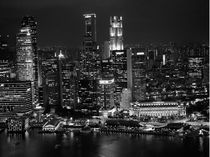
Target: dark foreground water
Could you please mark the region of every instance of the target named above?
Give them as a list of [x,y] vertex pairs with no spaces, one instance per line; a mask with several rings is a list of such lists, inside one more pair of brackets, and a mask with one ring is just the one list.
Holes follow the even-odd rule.
[[132,135],[114,134],[109,135],[103,134],[96,134],[78,135],[71,133],[67,135],[42,134],[38,134],[34,132],[30,132],[30,134],[20,135],[10,135],[10,136],[5,133],[0,133],[0,157],[208,157],[209,147],[209,138],[204,138],[200,137],[194,138],[188,138],[184,139],[176,137],[163,137],[150,135],[130,136]]

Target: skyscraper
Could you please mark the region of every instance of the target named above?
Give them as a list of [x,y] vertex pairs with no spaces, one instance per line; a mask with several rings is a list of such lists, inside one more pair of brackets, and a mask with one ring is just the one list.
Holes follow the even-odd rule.
[[61,69],[60,73],[61,77],[61,83],[60,81],[61,87],[61,92],[62,96],[61,104],[63,108],[74,109],[76,104],[76,100],[77,94],[76,95],[77,83],[77,79],[76,64],[75,62],[71,62],[67,59],[69,58],[65,58],[61,60]]
[[[91,41],[96,43],[97,39],[96,38],[96,15],[95,13],[91,13],[89,14],[85,14],[83,15],[85,22],[84,20],[85,24],[85,31],[84,38],[86,42],[90,42]],[[88,46],[87,44],[86,46]]]
[[99,59],[99,53],[97,49],[96,38],[96,14],[92,13],[90,14],[84,14],[84,21],[85,27],[83,44],[83,48],[80,55],[80,67],[79,84],[78,82],[79,88],[78,94],[79,96],[79,105],[81,109],[95,110],[95,108],[97,104],[97,87],[99,71],[100,60]]
[[84,14],[84,21],[85,27],[83,45],[83,50],[82,50],[80,55],[80,59],[81,75],[80,75],[82,79],[85,78],[92,79],[96,79],[98,73],[98,67],[96,64],[96,63],[99,59],[99,54],[97,50],[96,37],[96,14],[92,13],[93,14]]
[[113,61],[114,74],[115,84],[115,103],[119,104],[121,100],[121,93],[123,89],[123,88],[127,88],[127,54],[126,50],[114,50],[116,51],[111,51],[111,58]]
[[38,65],[37,46],[37,32],[36,27],[37,29],[37,23],[33,17],[31,16],[25,16],[22,21],[21,23],[21,27],[18,34],[17,35],[16,49],[17,53],[17,77],[19,81],[31,81],[32,85],[32,96],[34,106],[37,102],[38,98],[38,82],[37,84],[38,76]]
[[122,16],[118,17],[119,16],[112,16],[114,17],[110,17],[110,48],[111,52],[113,50],[122,50],[124,49],[123,44],[123,29],[122,20]]
[[115,87],[113,63],[112,60],[108,59],[103,59],[105,60],[101,60],[100,78],[99,83],[99,97],[98,104],[100,105],[101,109],[109,109],[113,107],[114,105],[114,95]]
[[60,106],[60,83],[59,78],[60,80],[59,73],[59,61],[56,52],[56,50],[42,50],[44,51],[39,51],[39,53],[41,57],[41,69],[42,81],[44,100],[44,106],[48,109],[46,110],[51,109],[55,110],[59,108]]
[[144,101],[146,96],[146,63],[146,54],[145,49],[141,48],[132,48],[132,82],[133,82],[132,89],[132,93],[133,101]]

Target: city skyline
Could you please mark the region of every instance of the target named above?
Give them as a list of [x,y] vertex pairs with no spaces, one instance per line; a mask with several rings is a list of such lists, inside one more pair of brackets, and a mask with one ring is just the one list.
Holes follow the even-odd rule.
[[22,0],[12,2],[12,0],[0,0],[0,153],[0,157],[23,156],[43,157],[47,156],[102,157],[152,157],[156,155],[162,157],[184,157],[188,156],[197,157],[209,157],[209,64],[208,9],[208,0],[178,0],[174,1],[166,0],[133,0],[129,1],[123,0],[85,0],[46,0],[42,1]]
[[84,32],[82,31],[84,26],[83,24],[82,15],[86,13],[96,13],[97,17],[97,37],[100,44],[109,39],[109,20],[110,16],[123,16],[124,38],[124,43],[126,44],[146,42],[159,42],[163,41],[186,42],[186,41],[193,42],[208,42],[209,29],[208,18],[208,1],[186,1],[170,1],[163,0],[159,2],[149,1],[139,1],[133,0],[132,2],[115,0],[111,2],[97,2],[92,0],[84,2],[80,1],[73,1],[69,2],[65,0],[57,2],[57,0],[48,2],[48,1],[43,2],[35,1],[35,2],[23,0],[19,2],[3,1],[0,2],[0,17],[1,21],[0,32],[2,36],[9,34],[10,36],[10,43],[15,46],[15,35],[18,31],[19,27],[19,22],[23,16],[28,15],[34,16],[38,22],[38,46],[44,46],[59,45],[69,47],[78,47],[82,45],[82,40]]

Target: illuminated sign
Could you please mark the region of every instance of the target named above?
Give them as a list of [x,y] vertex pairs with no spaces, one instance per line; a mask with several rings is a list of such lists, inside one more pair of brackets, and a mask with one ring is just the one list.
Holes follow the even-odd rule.
[[116,55],[120,55],[125,53],[124,52],[116,52]]
[[99,80],[99,84],[105,84],[103,85],[110,84],[114,83],[114,79],[110,80]]
[[91,14],[84,14],[84,17],[87,18],[91,18],[91,16],[97,17],[95,16],[97,15],[93,13]]
[[144,52],[137,52],[137,55],[144,55]]

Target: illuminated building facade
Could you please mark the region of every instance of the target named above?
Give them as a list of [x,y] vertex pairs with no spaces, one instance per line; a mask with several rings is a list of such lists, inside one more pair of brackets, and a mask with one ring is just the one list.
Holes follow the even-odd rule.
[[42,82],[43,87],[44,101],[44,105],[47,109],[50,108],[54,108],[54,109],[58,108],[60,95],[59,88],[60,87],[59,82],[59,74],[58,59],[57,59],[55,51],[43,51],[42,53],[40,52],[42,60],[41,65],[42,68],[41,69],[42,78],[43,82]]
[[204,58],[202,57],[189,57],[188,60],[188,73],[189,77],[194,78],[196,78],[201,79],[202,77],[203,66]]
[[32,92],[33,102],[34,106],[37,103],[38,99],[38,65],[37,46],[37,32],[36,27],[37,29],[37,23],[34,19],[34,18],[30,16],[27,16],[23,18],[19,32],[17,35],[16,49],[17,53],[17,77],[19,81],[31,81],[32,85]]
[[34,76],[33,61],[34,54],[33,50],[31,34],[31,29],[26,27],[27,28],[21,28],[19,34],[18,32],[17,41],[17,74],[18,80],[22,81],[26,81],[26,80],[30,81],[34,81],[35,75]]
[[114,73],[113,60],[111,59],[103,59],[102,61],[101,59],[100,72],[100,78],[103,79],[110,79],[114,78]]
[[131,110],[132,114],[138,116],[138,117],[143,116],[159,117],[178,116],[186,116],[186,109],[183,105],[178,103],[179,102],[143,102],[139,103],[138,102],[131,104]]
[[10,80],[10,76],[11,70],[9,63],[9,61],[7,60],[0,60],[0,82],[6,82]]
[[101,60],[100,78],[99,83],[99,98],[98,102],[101,107],[101,109],[109,109],[113,107],[114,105],[114,95],[115,85],[114,76],[113,61],[110,59],[105,59]]
[[108,110],[106,109],[110,109],[114,107],[114,93],[115,89],[114,78],[113,79],[99,80],[99,98],[98,102],[101,107],[101,109]]
[[67,109],[75,108],[76,102],[77,92],[76,94],[77,84],[77,79],[76,64],[74,62],[70,62],[64,59],[64,60],[61,61],[61,81],[62,87],[61,85],[62,92],[61,90],[62,96],[62,107],[69,108]]
[[83,79],[87,78],[90,79],[96,79],[98,76],[98,70],[99,52],[97,51],[96,38],[96,14],[92,13],[93,14],[84,14],[85,30],[84,35],[83,46],[83,50],[81,51],[80,58],[80,67],[81,71],[80,78]]
[[83,79],[84,80],[80,80],[78,86],[79,86],[78,97],[79,95],[77,109],[80,109],[85,111],[86,110],[93,112],[94,112],[95,109],[96,111],[97,103],[98,96],[97,89],[98,84],[97,80],[93,80]]
[[8,125],[7,130],[9,133],[12,132],[25,132],[29,127],[29,118],[21,117],[17,117],[15,118],[10,118],[8,121]]
[[18,113],[22,113],[22,114],[31,112],[32,110],[32,93],[31,82],[29,81],[21,81],[17,82],[0,82],[0,117],[11,117]]
[[63,50],[55,48],[50,48],[52,49],[45,49],[39,50],[39,54],[41,59],[40,64],[41,62],[41,70],[43,94],[43,101],[45,108],[54,110],[55,110],[56,113],[61,107],[70,109],[74,108],[77,102],[77,89],[78,83],[77,66],[78,68],[77,62],[73,62],[65,53],[65,50]]
[[127,88],[127,52],[124,50],[119,50],[121,51],[116,50],[115,51],[111,51],[111,59],[113,62],[114,75],[115,83],[115,103],[118,104],[120,103],[121,99],[121,93],[123,89],[123,88]]
[[133,101],[144,101],[146,98],[146,62],[146,53],[144,49],[138,48],[133,48],[132,51],[132,83],[133,81],[132,93]]
[[94,110],[97,104],[97,87],[99,71],[100,62],[99,53],[97,49],[96,40],[96,14],[92,13],[90,14],[85,14],[83,15],[84,19],[85,28],[83,44],[83,50],[81,51],[80,58],[80,70],[78,88],[79,86],[78,96],[79,96],[78,100],[79,106],[77,106],[83,109]]
[[115,16],[111,17],[110,18],[110,49],[111,51],[116,50],[122,50],[124,49],[123,44],[123,32],[122,17],[120,16],[121,17]]

